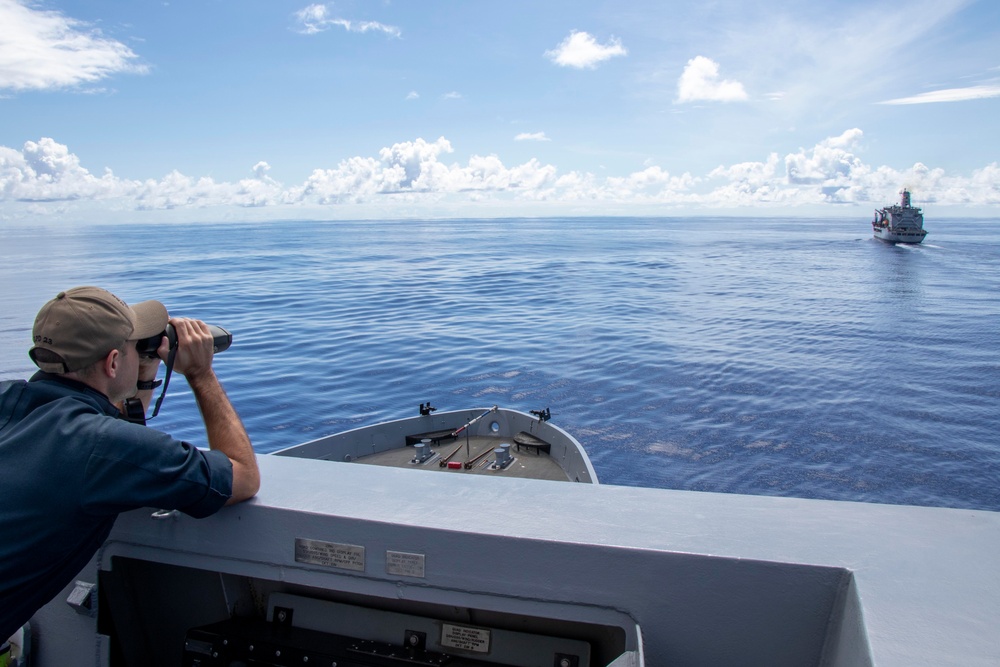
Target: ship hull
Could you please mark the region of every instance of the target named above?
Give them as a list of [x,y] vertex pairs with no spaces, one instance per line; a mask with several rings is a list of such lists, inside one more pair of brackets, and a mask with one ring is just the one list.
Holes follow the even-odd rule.
[[928,232],[920,229],[893,230],[886,228],[873,227],[873,233],[874,237],[881,240],[892,243],[918,244],[922,242]]

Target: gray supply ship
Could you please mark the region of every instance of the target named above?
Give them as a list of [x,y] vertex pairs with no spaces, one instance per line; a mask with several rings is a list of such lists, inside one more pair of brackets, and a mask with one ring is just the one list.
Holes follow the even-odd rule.
[[922,242],[927,233],[923,228],[923,215],[921,209],[911,205],[910,191],[902,189],[900,203],[876,210],[872,224],[874,237],[886,241],[894,243],[910,243],[914,244]]

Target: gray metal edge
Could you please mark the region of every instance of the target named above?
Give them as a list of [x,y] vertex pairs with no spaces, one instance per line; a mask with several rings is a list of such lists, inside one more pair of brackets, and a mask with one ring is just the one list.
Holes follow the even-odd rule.
[[[482,479],[289,458],[260,456],[263,484],[257,498],[200,521],[184,517],[172,522],[151,523],[148,509],[122,515],[106,547],[106,558],[130,545],[287,566],[292,535],[337,540],[337,535],[295,534],[327,524],[334,533],[359,525],[372,522],[416,531],[426,528],[462,535],[543,541],[568,545],[591,545],[711,558],[746,560],[840,568],[851,572],[875,665],[1000,665],[1000,559],[1000,512],[901,506],[508,479]],[[629,610],[603,592],[596,602]],[[512,507],[535,507],[529,521]],[[648,643],[651,628],[642,627]]]

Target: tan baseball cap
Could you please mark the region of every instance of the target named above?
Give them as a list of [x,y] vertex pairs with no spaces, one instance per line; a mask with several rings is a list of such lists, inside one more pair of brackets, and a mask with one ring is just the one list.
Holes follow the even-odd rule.
[[[168,320],[167,310],[162,303],[152,300],[139,303],[132,307],[109,291],[97,287],[83,286],[61,292],[41,308],[35,320],[33,328],[33,345],[28,354],[41,370],[54,373],[65,373],[79,370],[99,360],[128,340],[138,340],[153,336],[164,331]],[[45,349],[61,358],[62,363],[36,360],[35,350]]]

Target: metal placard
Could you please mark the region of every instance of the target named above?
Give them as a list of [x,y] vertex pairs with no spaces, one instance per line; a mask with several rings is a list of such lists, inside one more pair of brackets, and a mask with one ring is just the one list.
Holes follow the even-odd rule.
[[445,647],[480,653],[488,653],[490,649],[491,630],[487,629],[455,625],[443,622],[440,645]]
[[386,558],[385,569],[387,574],[401,576],[421,578],[425,577],[425,554],[393,551],[386,551]]
[[358,571],[365,571],[365,547],[363,546],[328,542],[302,538],[295,538],[295,561],[328,567]]

